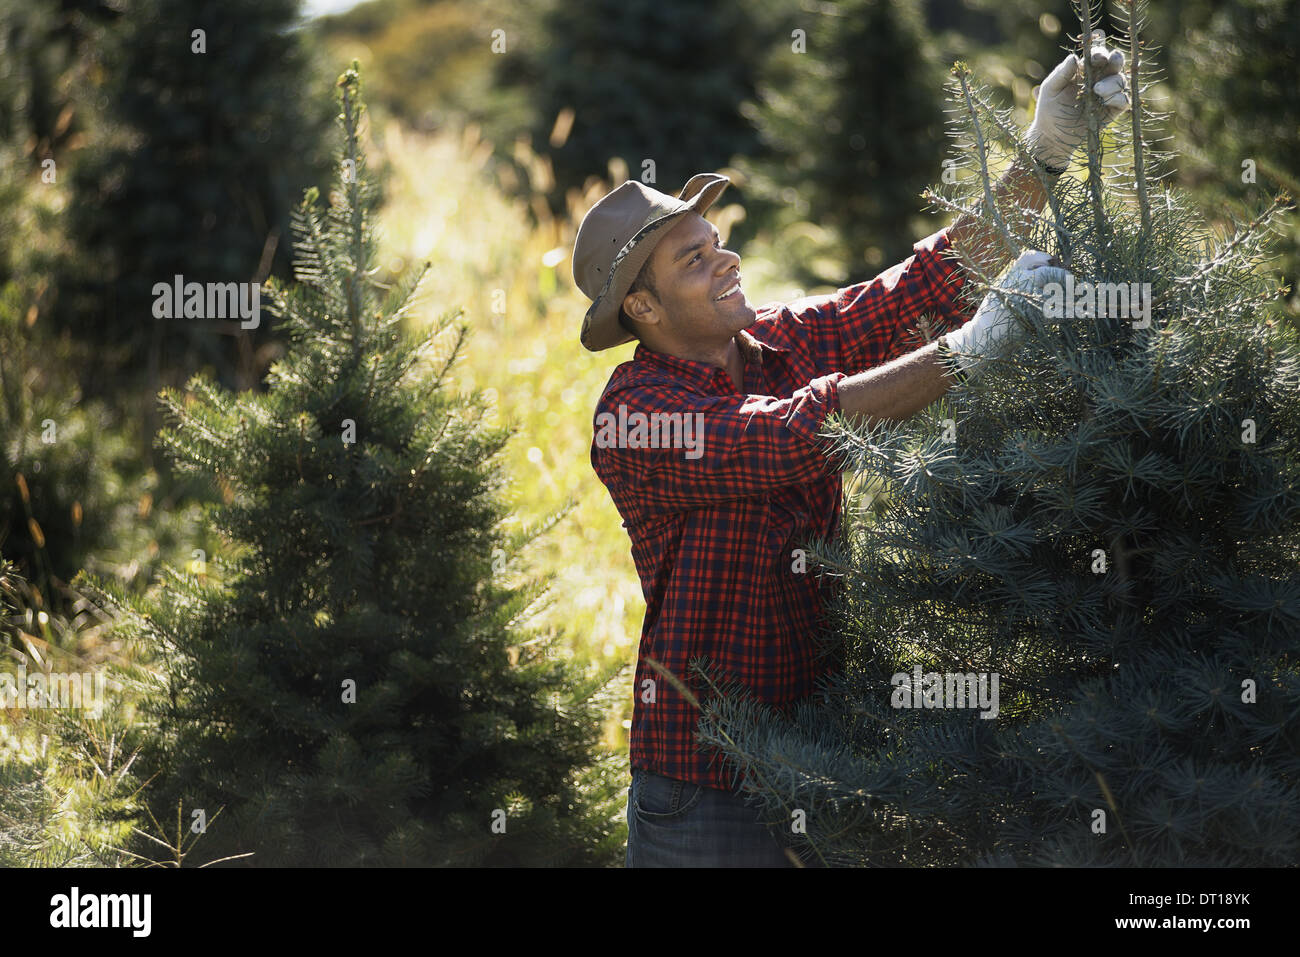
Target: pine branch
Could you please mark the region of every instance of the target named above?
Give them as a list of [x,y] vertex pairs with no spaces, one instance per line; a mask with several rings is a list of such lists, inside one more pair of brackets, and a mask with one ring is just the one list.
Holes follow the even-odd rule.
[[[1052,224],[1057,236],[1060,255],[1067,270],[1072,260],[1072,237],[1063,222],[1059,199],[1056,194],[1056,183],[1049,180],[1048,175],[1035,159],[1022,134],[1010,125],[977,90],[970,94],[991,119],[1006,141],[1014,145],[1023,168],[1029,169],[1037,176],[1052,214]],[[1029,213],[1033,218],[1045,219],[1039,212],[1022,209],[1021,214]]]
[[359,90],[359,77],[354,63],[354,67],[341,76],[338,84],[342,91],[342,121],[345,133],[344,156],[351,165],[349,174],[343,177],[348,210],[350,214],[349,235],[352,251],[352,271],[347,285],[350,317],[353,331],[352,349],[354,361],[360,361],[364,338],[363,314],[364,310],[363,288],[365,280],[365,235],[362,204],[359,187],[363,160],[357,134],[358,109],[353,102]]
[[959,80],[976,140],[977,155],[984,192],[985,208],[1001,235],[1012,257],[1018,256],[1021,248],[1009,231],[1001,216],[993,196],[989,175],[987,151],[978,115],[972,100],[968,82],[968,69],[962,62],[954,66],[953,70]]
[[1141,97],[1139,75],[1140,53],[1140,32],[1145,23],[1143,0],[1125,0],[1128,12],[1128,28],[1130,44],[1130,73],[1131,117],[1135,176],[1141,217],[1142,235],[1149,235],[1151,228],[1151,216],[1147,189],[1143,150],[1144,146],[1141,119]]
[[[664,678],[695,710],[705,713],[699,700],[681,680],[657,660],[647,655],[642,657],[650,667]],[[718,727],[718,733],[738,756],[744,753],[724,728]],[[759,786],[767,793],[777,793],[771,788],[762,772],[750,765],[759,781]],[[825,867],[827,863],[820,849],[812,840],[810,835],[804,834],[805,838]],[[720,693],[712,678],[706,674],[701,674],[704,679],[716,693]],[[793,816],[793,810],[782,798],[781,802],[788,816]]]
[[1275,195],[1268,207],[1252,219],[1245,228],[1237,230],[1227,243],[1214,253],[1211,259],[1203,263],[1190,275],[1176,278],[1166,293],[1155,300],[1155,305],[1162,305],[1167,303],[1179,289],[1196,285],[1221,266],[1231,263],[1233,254],[1239,246],[1255,238],[1257,233],[1269,224],[1274,217],[1284,210],[1294,208],[1292,198],[1284,191]]
[[1090,0],[1080,0],[1080,16],[1083,32],[1081,40],[1084,75],[1084,106],[1088,127],[1088,152],[1089,186],[1093,212],[1097,243],[1101,244],[1104,240],[1106,221],[1101,191],[1102,186],[1100,165],[1101,157],[1101,144],[1099,120],[1096,109],[1096,96],[1093,90],[1092,47],[1105,41],[1104,31],[1094,28]]

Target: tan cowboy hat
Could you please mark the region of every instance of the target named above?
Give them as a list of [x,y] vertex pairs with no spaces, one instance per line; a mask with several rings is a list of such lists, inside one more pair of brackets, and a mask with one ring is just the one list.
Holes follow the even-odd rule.
[[730,182],[728,177],[714,173],[702,173],[692,176],[676,198],[630,179],[599,200],[588,212],[579,227],[574,246],[573,275],[578,287],[594,302],[584,317],[580,341],[590,351],[600,351],[634,339],[618,323],[619,308],[641,269],[671,225],[687,212],[705,213]]

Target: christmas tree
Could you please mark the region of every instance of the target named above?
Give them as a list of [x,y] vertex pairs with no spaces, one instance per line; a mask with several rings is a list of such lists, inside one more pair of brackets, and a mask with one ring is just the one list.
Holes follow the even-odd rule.
[[[915,197],[939,169],[940,156],[925,151],[942,131],[942,67],[925,27],[922,4],[909,0],[882,3],[871,0],[850,0],[809,8],[788,4],[774,53],[764,58],[758,105],[748,105],[765,151],[759,160],[737,159],[752,214],[773,217],[783,226],[809,222],[835,233],[838,240],[819,246],[817,253],[798,265],[800,283],[848,285],[861,271],[877,272],[911,254],[913,224],[921,220]],[[888,95],[882,95],[882,76],[906,82],[891,82]]]
[[156,739],[143,758],[151,810],[173,859],[196,863],[230,859],[253,865],[433,865],[610,864],[621,859],[619,768],[596,745],[609,676],[590,676],[559,659],[550,641],[526,627],[546,583],[516,583],[516,561],[539,530],[506,533],[495,458],[510,431],[485,424],[482,395],[450,395],[448,374],[467,329],[452,312],[428,336],[406,331],[404,320],[428,266],[388,286],[378,279],[373,224],[375,195],[359,138],[359,81],[355,66],[339,81],[343,149],[327,209],[310,189],[296,217],[296,285],[271,284],[267,297],[293,341],[261,392],[229,393],[205,376],[191,379],[187,393],[163,392],[171,424],[160,439],[179,469],[215,480],[226,500],[210,514],[230,548],[170,574],[155,601],[130,603],[123,628],[154,649],[165,688],[152,702]]
[[0,286],[0,436],[4,436],[0,465],[0,551],[25,581],[38,612],[68,611],[79,599],[65,587],[81,568],[113,579],[133,590],[142,590],[163,558],[175,556],[189,542],[193,509],[173,508],[159,487],[158,476],[141,462],[138,447],[129,440],[122,417],[100,401],[88,399],[76,383],[73,347],[30,326],[27,319],[38,312],[30,282],[18,281]]
[[754,76],[765,53],[765,16],[733,3],[712,4],[706,17],[691,0],[593,0],[580,4],[549,2],[515,5],[508,17],[517,20],[515,46],[505,39],[494,82],[504,85],[525,84],[532,108],[531,138],[554,167],[555,188],[548,193],[554,214],[563,214],[566,192],[583,189],[593,168],[601,168],[612,157],[620,157],[642,182],[664,184],[684,182],[698,170],[724,167],[736,153],[745,153],[758,146],[755,131],[742,113],[742,103],[754,93]]
[[[1300,182],[1293,159],[1300,150],[1300,103],[1285,83],[1277,84],[1273,77],[1285,74],[1300,57],[1300,0],[1236,0],[1216,8],[1189,24],[1181,7],[1175,11],[1187,32],[1186,41],[1171,49],[1171,73],[1186,78],[1180,101],[1186,104],[1186,128],[1179,147],[1186,153],[1182,173],[1200,204],[1208,209],[1233,206],[1282,186],[1294,196],[1300,194]],[[1277,240],[1275,268],[1292,290],[1284,303],[1284,319],[1300,331],[1300,223],[1293,216],[1288,228]],[[1231,166],[1238,175],[1222,175]]]
[[[95,360],[83,369],[82,382],[94,394],[117,391],[124,376],[141,376],[152,394],[161,385],[176,386],[201,365],[211,366],[225,384],[246,387],[262,372],[253,355],[269,331],[229,321],[225,312],[186,322],[154,322],[150,317],[156,283],[181,275],[200,282],[248,281],[289,273],[289,216],[303,189],[327,172],[330,117],[327,73],[317,73],[309,32],[299,29],[299,0],[233,0],[181,4],[160,0],[132,0],[112,6],[123,13],[112,29],[98,37],[92,65],[81,84],[78,118],[88,123],[87,148],[68,163],[71,190],[66,227],[76,249],[60,267],[55,322],[96,348]],[[64,7],[60,21],[82,21]],[[286,98],[288,89],[310,91]]]
[[[1300,347],[1276,312],[1277,288],[1256,268],[1270,253],[1270,231],[1289,199],[1280,195],[1228,235],[1212,236],[1199,213],[1160,181],[1169,159],[1152,151],[1145,100],[1153,51],[1142,40],[1142,5],[1119,6],[1133,112],[1101,137],[1092,98],[1085,167],[1050,183],[1048,208],[1039,213],[996,200],[989,186],[997,157],[1027,156],[1027,143],[960,63],[953,72],[968,174],[934,200],[945,209],[976,209],[1003,246],[1052,252],[1068,270],[1038,295],[1015,296],[978,271],[970,284],[1007,302],[1022,326],[1020,342],[917,417],[864,429],[841,419],[831,429],[851,468],[884,477],[890,496],[876,524],[847,519],[841,537],[812,545],[821,573],[838,576],[845,587],[828,616],[847,663],[814,697],[783,713],[762,707],[713,674],[717,694],[702,703],[701,740],[725,754],[741,783],[806,862],[860,866],[989,864],[1167,866],[1293,865],[1300,850]],[[1099,25],[1095,4],[1078,8],[1084,39]]]

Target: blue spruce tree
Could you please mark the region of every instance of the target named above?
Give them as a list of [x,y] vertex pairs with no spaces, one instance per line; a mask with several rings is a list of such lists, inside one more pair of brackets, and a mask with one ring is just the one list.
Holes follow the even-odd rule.
[[[946,209],[974,208],[1008,248],[1049,250],[1070,271],[1040,295],[1016,296],[985,275],[975,286],[1005,298],[1023,326],[1021,344],[915,418],[865,428],[840,420],[833,429],[850,467],[883,477],[890,493],[877,522],[848,524],[836,541],[812,543],[822,572],[843,578],[829,637],[842,643],[847,665],[812,699],[784,714],[764,709],[713,677],[720,694],[702,702],[701,738],[729,759],[739,780],[805,861],[850,866],[991,864],[1161,866],[1293,866],[1300,849],[1300,345],[1290,327],[1277,321],[1277,289],[1256,267],[1269,257],[1273,227],[1290,198],[1281,195],[1225,237],[1211,235],[1184,197],[1160,184],[1165,157],[1153,154],[1144,127],[1143,82],[1151,62],[1139,5],[1123,7],[1133,115],[1102,140],[1092,124],[1085,171],[1050,185],[1048,208],[1039,214],[997,205],[989,191],[990,151],[1025,154],[1023,139],[958,64],[954,97],[974,159],[973,174],[933,198]],[[1082,37],[1091,37],[1096,15],[1084,0]]]

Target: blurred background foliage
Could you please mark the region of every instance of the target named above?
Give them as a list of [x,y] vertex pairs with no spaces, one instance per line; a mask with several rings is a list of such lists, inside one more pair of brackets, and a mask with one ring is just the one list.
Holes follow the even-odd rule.
[[[919,196],[955,154],[945,126],[943,87],[951,62],[963,58],[1021,125],[1029,123],[1036,86],[1064,56],[1077,22],[1069,0],[732,0],[703,6],[683,0],[373,0],[336,12],[290,0],[0,0],[0,437],[0,553],[13,560],[3,619],[6,667],[49,648],[93,648],[96,667],[135,668],[126,650],[95,644],[103,626],[69,583],[81,568],[141,593],[154,585],[158,567],[221,551],[192,520],[198,506],[223,492],[182,481],[154,458],[158,389],[206,372],[230,388],[257,388],[284,341],[268,314],[254,333],[216,322],[153,320],[151,286],[178,273],[201,282],[289,277],[289,214],[306,186],[328,184],[332,80],[355,57],[366,79],[373,169],[382,177],[382,279],[426,258],[434,264],[413,323],[432,324],[443,310],[461,306],[472,332],[454,376],[459,388],[483,390],[493,405],[491,419],[519,430],[505,452],[513,523],[533,526],[568,503],[574,508],[532,552],[533,571],[554,583],[542,625],[566,636],[574,660],[603,666],[634,660],[644,607],[621,519],[589,468],[591,410],[611,371],[632,349],[588,354],[576,339],[587,301],[572,285],[570,254],[578,223],[596,199],[629,177],[674,194],[693,172],[720,169],[734,180],[712,218],[743,260],[750,301],[786,300],[868,278],[906,255],[912,242],[946,224]],[[1294,80],[1300,36],[1300,0],[1193,0],[1151,6],[1148,36],[1159,71],[1147,101],[1169,114],[1163,145],[1178,157],[1166,175],[1187,188],[1222,227],[1282,186],[1295,191],[1299,131]],[[95,755],[119,748],[132,725],[132,694],[122,692],[107,725],[67,727],[34,713],[3,718],[0,798],[0,835],[21,835],[27,850],[2,860],[101,859],[117,825],[86,813],[59,822],[60,842],[82,831],[80,851],[51,843],[50,807],[88,807]],[[1290,287],[1286,317],[1300,330],[1300,235],[1291,216],[1274,271]],[[606,722],[606,744],[625,750],[631,688]],[[193,30],[205,30],[206,53],[194,53]]]

